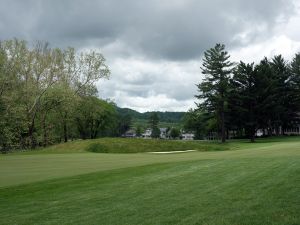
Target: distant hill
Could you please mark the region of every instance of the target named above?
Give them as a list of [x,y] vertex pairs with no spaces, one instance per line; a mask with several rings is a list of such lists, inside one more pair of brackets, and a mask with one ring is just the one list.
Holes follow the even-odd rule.
[[[181,125],[182,119],[185,114],[185,112],[171,112],[165,111],[167,112],[154,111],[158,114],[160,121],[160,126],[169,127],[167,126],[173,127],[171,126],[180,127]],[[151,113],[153,113],[154,112],[149,112],[141,113],[132,109],[126,108],[121,108],[117,107],[117,110],[119,114],[124,115],[130,115],[132,119],[134,126],[139,125],[143,127],[147,126],[148,119]]]

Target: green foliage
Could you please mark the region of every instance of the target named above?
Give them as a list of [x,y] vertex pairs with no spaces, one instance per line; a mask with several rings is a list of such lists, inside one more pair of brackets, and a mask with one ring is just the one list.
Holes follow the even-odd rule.
[[[66,142],[71,138],[78,138],[79,136],[76,130],[78,126],[75,115],[75,111],[82,102],[88,97],[96,94],[97,90],[94,84],[100,79],[109,77],[110,72],[105,62],[105,58],[99,53],[94,51],[77,53],[73,48],[62,49],[58,48],[51,49],[48,43],[42,42],[35,42],[30,49],[25,41],[15,39],[0,42],[0,138],[0,151],[6,151],[15,148],[33,148],[37,146],[52,144],[63,140]],[[97,123],[103,120],[103,114],[101,114],[101,119],[97,120],[95,116],[100,114],[99,110],[96,110],[92,117],[93,122]],[[98,130],[93,128],[91,137],[97,136]],[[104,111],[110,111],[105,108]]]
[[151,137],[154,138],[159,138],[161,133],[159,128],[157,126],[153,126],[155,127],[152,127]]
[[[132,121],[132,127],[135,128],[139,127],[139,126],[144,130],[148,128],[149,128],[149,124],[147,119],[137,119],[133,118]],[[179,129],[181,129],[183,125],[183,120],[176,122],[164,122],[160,121],[158,125],[158,127],[163,128],[171,127],[175,127]]]
[[186,114],[183,120],[185,132],[186,131],[195,133],[195,139],[204,139],[205,136],[212,130],[217,130],[217,122],[215,119],[214,115],[206,112],[202,112],[199,110],[189,110]]
[[93,143],[91,144],[87,147],[86,151],[98,153],[107,153],[111,150],[108,148],[109,147],[105,145],[100,143]]
[[153,138],[159,138],[160,136],[160,129],[158,128],[159,120],[158,114],[155,112],[154,112],[149,115],[148,123],[151,129],[152,129],[151,136]]
[[141,126],[138,126],[136,129],[136,135],[137,137],[141,137],[142,135],[142,130]]
[[[264,91],[259,85],[262,78],[254,67],[254,63],[250,64],[245,64],[244,62],[240,62],[236,68],[234,72],[234,76],[231,80],[231,90],[229,99],[230,117],[230,123],[232,128],[245,128],[247,136],[248,134],[252,141],[254,141],[255,133],[259,126],[258,121],[259,117],[264,109],[265,104],[261,100],[261,96]],[[237,127],[232,127],[235,125]]]
[[117,124],[113,124],[112,122],[117,120],[117,114],[114,105],[105,101],[101,100],[96,97],[91,96],[87,96],[82,98],[81,99],[76,110],[75,117],[76,122],[80,136],[83,139],[89,138],[93,139],[100,136],[106,136],[111,130],[115,130]]
[[[159,117],[159,121],[165,123],[172,123],[170,124],[176,123],[180,123],[180,122],[183,117],[185,113],[186,112],[155,112],[158,116]],[[117,111],[122,115],[131,115],[132,119],[136,121],[140,121],[143,120],[147,121],[153,112],[150,112],[140,113],[134,110],[126,108],[121,108],[117,107]]]
[[290,68],[290,76],[291,74],[290,81],[290,88],[294,91],[292,91],[293,93],[292,98],[293,100],[296,104],[297,109],[293,111],[300,111],[300,53],[299,53],[297,54],[296,54],[291,63]]
[[[150,115],[154,112],[151,112],[140,113],[134,110],[126,108],[121,108],[117,107],[117,110],[120,116],[121,120],[122,123],[123,119],[126,116],[130,116],[131,120],[130,127],[137,129],[139,126],[143,129],[145,129],[149,128],[149,119]],[[158,115],[159,119],[158,127],[171,127],[182,128],[182,120],[185,114],[185,112],[155,112]]]
[[202,111],[206,111],[216,116],[221,134],[222,142],[225,142],[225,115],[228,98],[229,84],[229,80],[232,69],[233,64],[229,60],[230,56],[225,50],[225,45],[221,44],[216,44],[215,47],[208,50],[204,52],[204,55],[202,67],[202,72],[205,76],[203,82],[197,85],[199,94],[195,96],[204,102],[197,104],[198,108]]
[[253,143],[257,129],[261,129],[264,135],[284,135],[285,129],[298,127],[299,122],[300,100],[300,78],[299,68],[300,57],[297,53],[291,63],[285,61],[281,55],[276,55],[269,61],[266,57],[256,65],[254,63],[248,64],[241,62],[233,68],[233,64],[229,60],[229,56],[225,49],[224,45],[217,44],[214,48],[207,50],[204,54],[202,72],[205,76],[203,82],[197,85],[200,94],[195,97],[201,100],[196,110],[188,112],[184,120],[186,130],[193,130],[196,134],[196,138],[201,138],[201,136],[209,136],[209,132],[221,131],[222,141],[225,141],[225,136],[242,137],[249,137]]
[[119,112],[119,134],[122,135],[124,134],[131,128],[132,124],[132,116],[129,114],[120,114]]
[[159,117],[157,113],[155,112],[154,112],[150,114],[148,120],[149,126],[152,128],[157,127],[159,122]]
[[270,61],[266,58],[261,61],[258,65],[254,66],[254,63],[250,64],[246,64],[242,62],[238,65],[231,81],[232,88],[229,107],[231,129],[245,130],[245,135],[249,137],[254,141],[255,133],[257,129],[267,129],[270,136],[275,132],[279,136],[280,126],[283,135],[284,129],[296,123],[298,117],[297,113],[299,109],[299,103],[297,102],[296,93],[297,91],[293,88],[291,75],[287,64],[284,60],[281,55],[276,56]]
[[173,139],[179,138],[180,136],[180,130],[176,128],[171,128],[170,133],[170,137]]

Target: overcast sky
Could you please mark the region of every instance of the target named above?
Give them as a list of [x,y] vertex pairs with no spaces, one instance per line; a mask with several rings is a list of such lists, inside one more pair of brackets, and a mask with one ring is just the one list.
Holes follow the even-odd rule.
[[103,53],[111,70],[111,79],[97,83],[100,97],[113,100],[121,107],[128,107],[142,112],[155,110],[166,111],[185,111],[194,106],[194,96],[197,92],[195,84],[200,82],[203,77],[200,70],[202,54],[205,50],[220,42],[226,45],[233,61],[243,60],[247,62],[258,61],[264,56],[271,57],[275,54],[281,54],[287,59],[291,59],[296,52],[300,52],[300,0],[161,0],[18,0],[0,0],[0,40],[10,39],[15,37],[29,41],[40,40],[48,41],[54,47],[63,47],[72,46],[80,50],[87,49],[97,49]]

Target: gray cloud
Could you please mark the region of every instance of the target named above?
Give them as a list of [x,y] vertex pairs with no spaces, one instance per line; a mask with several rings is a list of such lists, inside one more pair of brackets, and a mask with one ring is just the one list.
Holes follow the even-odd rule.
[[[296,1],[276,0],[254,0],[250,1],[242,0],[144,0],[51,0],[0,0],[0,39],[10,39],[16,37],[30,41],[39,40],[49,41],[52,46],[64,47],[71,46],[79,48],[97,48],[103,52],[112,71],[112,80],[98,83],[101,97],[114,99],[122,106],[131,106],[142,111],[146,111],[150,109],[164,109],[177,110],[188,109],[193,103],[193,97],[196,93],[195,83],[201,81],[200,62],[202,52],[218,42],[225,43],[234,54],[234,58],[253,58],[258,56],[257,52],[265,50],[273,52],[272,46],[266,44],[266,40],[274,40],[277,46],[281,46],[282,39],[287,44],[281,49],[291,49],[298,46],[299,33],[295,27],[300,20],[295,5]],[[288,43],[288,39],[276,37],[280,35],[287,36],[284,32],[288,33],[295,43]]]
[[293,5],[291,1],[279,0],[270,1],[266,0],[255,0],[251,1],[231,0],[226,1],[220,0],[209,1],[189,0],[177,0],[173,1],[161,0],[140,1],[130,0],[121,1],[117,0],[66,0],[62,1],[58,0],[49,1],[41,0],[21,1],[3,0],[2,4],[0,18],[2,22],[1,30],[2,38],[8,38],[21,36],[34,40],[39,39],[49,41],[55,45],[75,45],[79,47],[95,42],[102,47],[117,40],[125,42],[127,46],[140,54],[155,58],[161,58],[181,60],[197,57],[208,47],[217,42],[224,42],[234,46],[241,44],[241,40],[232,38],[241,33],[246,32],[248,42],[268,36],[272,33],[272,29],[279,19],[287,19],[293,12]]

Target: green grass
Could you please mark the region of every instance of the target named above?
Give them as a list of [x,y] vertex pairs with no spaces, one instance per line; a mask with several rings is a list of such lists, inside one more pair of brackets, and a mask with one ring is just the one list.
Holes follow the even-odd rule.
[[51,153],[55,154],[60,153],[82,153],[86,152],[111,153],[137,153],[146,152],[169,151],[189,150],[208,151],[216,151],[233,150],[244,149],[275,145],[282,141],[287,142],[295,142],[299,141],[299,137],[286,137],[284,138],[279,138],[257,139],[256,143],[251,143],[247,140],[232,140],[224,144],[222,144],[216,141],[192,141],[170,140],[152,139],[132,138],[103,138],[91,140],[78,140],[66,143],[59,144],[44,148],[23,152],[20,154],[41,154],[45,153],[47,154]]
[[171,140],[151,139],[133,138],[135,139],[121,138],[102,138],[104,139],[99,139],[91,141],[88,141],[87,146],[85,150],[93,152],[104,153],[131,153],[146,152],[169,151],[190,150],[209,151],[227,150],[229,149],[226,145],[222,145],[219,143],[209,143],[205,141],[189,141]]
[[55,145],[45,148],[23,152],[23,154],[62,153],[78,153],[87,152],[110,153],[137,153],[146,152],[169,151],[187,150],[212,151],[217,151],[228,150],[237,146],[230,146],[230,144],[223,145],[217,142],[199,141],[192,141],[170,140],[154,139],[132,138],[99,138],[101,139],[85,140],[78,140],[66,143]]
[[268,224],[282,225],[286,224],[293,225],[300,224],[300,138],[289,138],[285,139],[262,139],[253,144],[246,141],[233,141],[225,145],[224,151],[211,151],[161,155],[146,153],[118,154],[100,154],[84,151],[91,142],[77,141],[77,149],[62,150],[63,146],[71,147],[73,143],[52,147],[44,151],[36,151],[24,154],[8,154],[0,157],[0,224],[117,224],[200,224],[261,225]]

